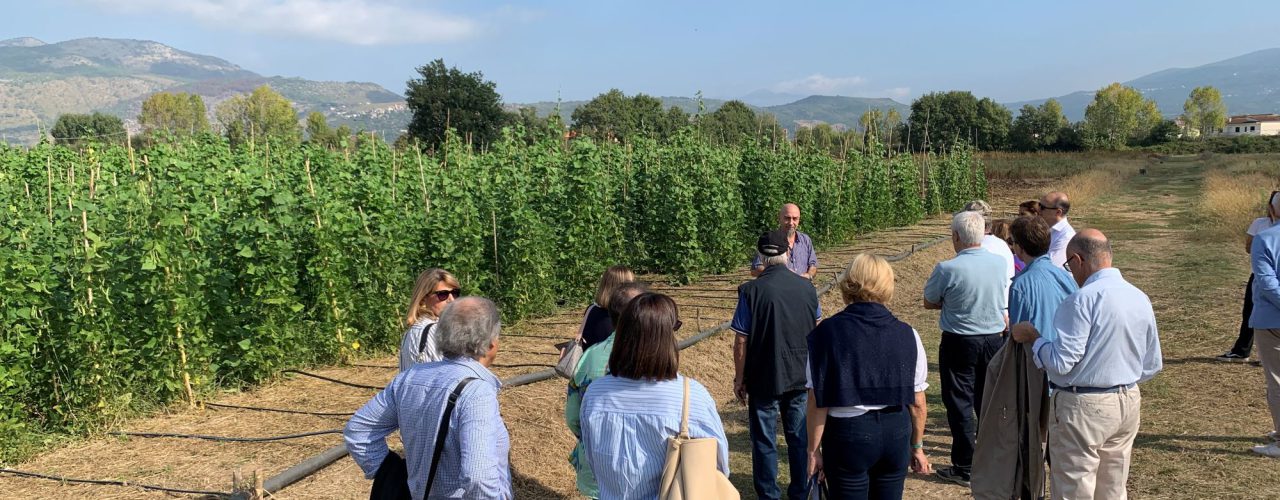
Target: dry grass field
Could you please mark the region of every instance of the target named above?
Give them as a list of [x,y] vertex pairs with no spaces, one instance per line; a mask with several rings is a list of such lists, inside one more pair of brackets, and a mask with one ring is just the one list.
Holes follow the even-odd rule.
[[[1001,181],[993,186],[996,210],[1012,212],[1017,202],[1056,187],[1072,194],[1074,226],[1099,228],[1113,240],[1117,266],[1131,282],[1148,293],[1155,305],[1165,360],[1165,371],[1143,386],[1143,426],[1136,444],[1129,486],[1132,498],[1280,498],[1280,461],[1253,455],[1249,450],[1269,428],[1260,368],[1247,364],[1221,364],[1212,360],[1234,341],[1248,262],[1238,236],[1276,179],[1262,166],[1199,158],[1155,160],[1128,157],[1104,161],[1106,166],[1053,182]],[[228,490],[230,471],[238,467],[272,474],[337,442],[335,435],[279,444],[251,445],[97,437],[53,450],[15,468],[87,477],[116,478],[202,489]],[[573,498],[572,470],[565,460],[573,439],[562,423],[564,386],[557,380],[509,389],[502,396],[503,415],[512,435],[512,462],[518,498]],[[930,425],[924,441],[935,467],[945,466],[949,442],[937,382],[938,313],[918,308],[918,298],[931,268],[954,252],[944,243],[895,264],[898,294],[891,308],[921,332],[930,358]],[[721,333],[681,353],[682,371],[700,380],[717,400],[730,442],[733,480],[746,498],[752,498],[745,408],[732,400],[731,336]],[[121,423],[120,429],[247,435],[264,435],[340,427],[343,419],[227,410],[177,408],[168,414]],[[350,412],[373,392],[292,377],[249,393],[228,394],[218,402]],[[577,311],[567,311],[555,317],[512,326],[498,361],[500,376],[526,372],[529,366],[554,362],[549,346],[570,333]],[[714,276],[689,287],[659,287],[676,295],[686,324],[704,328],[728,318],[733,288],[742,275]],[[840,263],[860,250],[888,254],[945,233],[945,217],[914,227],[868,235],[851,245],[823,252],[822,280],[830,280]],[[363,498],[369,485],[350,459],[344,459],[278,494],[274,498]],[[125,488],[61,485],[57,483],[0,476],[0,498],[159,498],[165,495]],[[361,383],[381,385],[394,371],[376,366],[395,364],[389,357],[354,366],[323,368],[321,373]],[[967,490],[913,474],[907,482],[907,498],[966,498]],[[822,297],[825,310],[840,309],[837,293]]]

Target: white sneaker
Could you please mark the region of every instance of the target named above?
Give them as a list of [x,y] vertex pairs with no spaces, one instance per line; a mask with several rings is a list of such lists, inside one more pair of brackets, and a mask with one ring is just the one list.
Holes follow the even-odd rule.
[[1256,446],[1252,448],[1252,451],[1258,454],[1274,458],[1280,458],[1280,443],[1274,442],[1270,444],[1262,446]]

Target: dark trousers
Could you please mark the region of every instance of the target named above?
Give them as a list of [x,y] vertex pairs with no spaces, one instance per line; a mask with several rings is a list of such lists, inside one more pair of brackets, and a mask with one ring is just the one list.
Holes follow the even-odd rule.
[[901,499],[910,459],[911,422],[908,412],[902,407],[894,408],[850,418],[828,417],[822,439],[823,467],[831,499]]
[[1249,321],[1253,308],[1253,293],[1254,275],[1250,274],[1246,287],[1242,312],[1242,321],[1240,326],[1239,335],[1230,352],[1247,358],[1251,352],[1253,343],[1254,331],[1249,325]]
[[750,437],[752,441],[752,462],[754,487],[759,499],[781,499],[781,494],[777,481],[777,422],[781,416],[787,446],[791,481],[788,490],[788,497],[793,500],[806,498],[807,492],[807,434],[805,417],[807,408],[807,390],[787,392],[772,399],[750,396],[748,400]]
[[953,440],[951,452],[951,462],[957,470],[967,476],[971,468],[977,430],[978,414],[981,408],[987,366],[1004,342],[1002,334],[974,335],[961,335],[943,332],[938,356],[941,385],[941,397],[945,407],[948,423]]

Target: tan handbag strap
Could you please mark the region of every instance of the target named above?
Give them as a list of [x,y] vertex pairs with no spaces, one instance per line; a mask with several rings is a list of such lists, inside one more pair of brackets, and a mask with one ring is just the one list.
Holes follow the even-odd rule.
[[684,386],[682,408],[682,417],[680,429],[680,437],[683,439],[689,439],[688,425],[689,417],[689,404],[690,384],[689,379],[686,375],[684,378]]

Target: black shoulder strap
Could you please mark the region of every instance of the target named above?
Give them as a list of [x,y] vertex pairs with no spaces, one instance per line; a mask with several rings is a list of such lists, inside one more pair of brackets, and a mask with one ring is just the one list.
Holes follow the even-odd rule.
[[473,377],[461,380],[449,396],[447,404],[441,417],[439,429],[435,441],[435,445],[428,478],[423,496],[424,500],[429,497],[448,433],[449,427],[449,422],[457,401],[461,393],[468,384],[477,379]]
[[427,343],[429,333],[432,327],[436,324],[432,323],[425,326],[422,331],[420,337],[418,349],[420,355],[425,351]]

